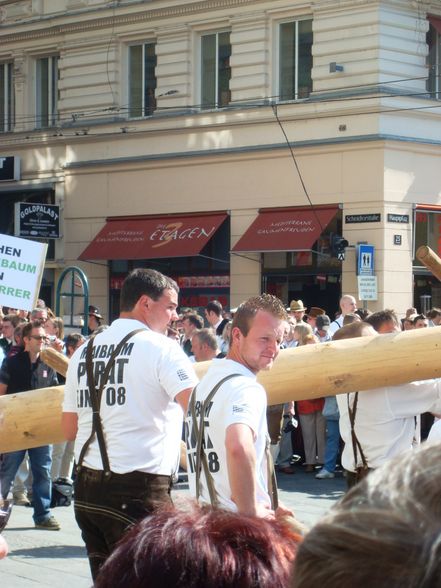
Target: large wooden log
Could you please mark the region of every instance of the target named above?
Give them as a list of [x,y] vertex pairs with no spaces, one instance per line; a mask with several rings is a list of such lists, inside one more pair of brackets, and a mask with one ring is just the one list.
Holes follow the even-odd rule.
[[436,277],[441,281],[441,259],[432,249],[425,245],[419,247],[416,253],[417,259],[421,261],[432,273]]
[[[278,404],[294,399],[305,399],[404,383],[410,381],[441,376],[441,327],[402,332],[397,334],[373,336],[305,346],[281,351],[271,371],[260,373],[258,378],[267,390],[269,404]],[[54,387],[0,397],[0,453],[61,441],[62,437],[60,422],[63,387]],[[209,362],[194,365],[200,378],[207,369]]]

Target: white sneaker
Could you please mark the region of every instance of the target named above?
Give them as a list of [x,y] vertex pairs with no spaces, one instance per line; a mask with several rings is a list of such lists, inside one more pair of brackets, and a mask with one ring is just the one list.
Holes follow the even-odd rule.
[[316,474],[315,478],[318,479],[330,479],[335,477],[335,474],[331,472],[330,472],[323,468],[320,472]]

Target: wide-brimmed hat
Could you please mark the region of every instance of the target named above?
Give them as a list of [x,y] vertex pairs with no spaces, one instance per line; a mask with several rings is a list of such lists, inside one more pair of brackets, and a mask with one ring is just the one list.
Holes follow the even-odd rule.
[[304,307],[303,302],[300,300],[293,300],[290,302],[289,311],[291,312],[295,312],[306,311],[306,307]]
[[90,316],[94,316],[99,319],[103,319],[103,318],[98,308],[92,305],[89,305],[88,310],[88,315]]
[[317,318],[318,316],[326,314],[326,312],[325,310],[318,307],[311,307],[310,311],[307,314],[308,317],[313,318]]

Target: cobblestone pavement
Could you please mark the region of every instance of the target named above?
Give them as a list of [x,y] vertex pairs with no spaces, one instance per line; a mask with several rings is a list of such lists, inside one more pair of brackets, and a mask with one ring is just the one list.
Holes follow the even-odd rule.
[[[92,586],[87,559],[79,530],[75,522],[72,507],[63,507],[54,509],[54,514],[62,527],[61,531],[46,531],[33,529],[32,509],[15,506],[9,523],[4,535],[9,544],[10,550],[9,556],[0,562],[0,588],[23,588],[59,586],[63,588],[84,588]],[[313,474],[306,474],[301,466],[297,466],[295,475],[278,474],[278,483],[281,502],[294,510],[299,520],[308,525],[312,524],[342,496],[346,483],[340,473],[332,480],[316,480]],[[175,499],[182,501],[188,494],[186,482],[181,482],[174,492]]]

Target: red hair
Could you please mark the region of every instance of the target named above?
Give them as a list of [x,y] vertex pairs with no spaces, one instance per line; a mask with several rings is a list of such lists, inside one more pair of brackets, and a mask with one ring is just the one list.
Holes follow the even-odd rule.
[[176,588],[281,588],[288,585],[292,566],[301,537],[289,526],[281,521],[245,516],[225,510],[194,506],[187,510],[163,509],[144,519],[129,531],[101,569],[95,584],[95,588],[138,588],[146,586],[150,588],[165,588],[169,586]]

